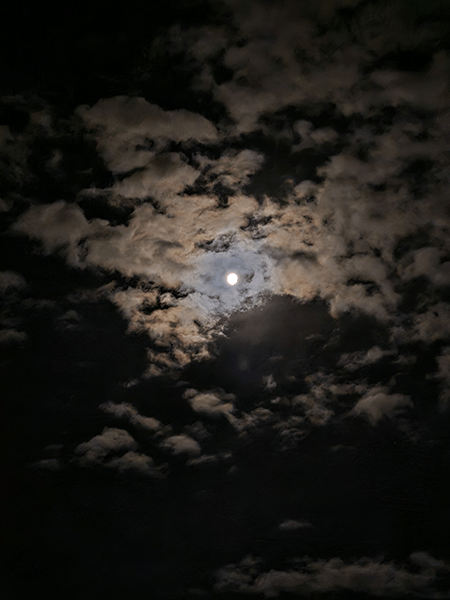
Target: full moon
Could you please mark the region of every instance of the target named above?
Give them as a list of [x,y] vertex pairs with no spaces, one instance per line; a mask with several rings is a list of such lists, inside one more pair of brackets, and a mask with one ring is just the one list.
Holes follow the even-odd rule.
[[227,283],[230,285],[235,286],[238,281],[238,277],[236,273],[229,273],[227,276]]

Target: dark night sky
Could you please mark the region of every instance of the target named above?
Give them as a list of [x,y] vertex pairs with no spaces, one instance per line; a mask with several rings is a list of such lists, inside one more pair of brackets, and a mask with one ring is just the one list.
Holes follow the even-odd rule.
[[[450,197],[450,3],[445,0],[287,0],[131,1],[118,10],[107,2],[83,2],[55,11],[18,2],[7,9],[0,44],[0,366],[3,439],[2,596],[10,600],[149,600],[278,598],[450,598]],[[230,271],[239,275],[236,287],[225,282]]]

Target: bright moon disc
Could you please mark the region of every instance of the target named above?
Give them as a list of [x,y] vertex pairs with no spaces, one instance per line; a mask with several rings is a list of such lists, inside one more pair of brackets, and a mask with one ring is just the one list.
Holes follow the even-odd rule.
[[228,284],[233,286],[237,283],[238,279],[238,277],[236,273],[229,273],[227,276],[227,282]]

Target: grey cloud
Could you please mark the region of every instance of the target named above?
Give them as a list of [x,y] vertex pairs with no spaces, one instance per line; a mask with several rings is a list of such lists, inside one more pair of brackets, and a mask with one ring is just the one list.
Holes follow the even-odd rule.
[[11,291],[18,290],[23,290],[27,285],[26,281],[23,276],[18,273],[11,271],[0,271],[0,294],[4,294]]
[[158,420],[154,418],[141,415],[139,413],[135,407],[128,403],[124,402],[116,404],[110,401],[101,404],[99,408],[106,413],[114,416],[119,419],[124,419],[133,425],[140,427],[142,429],[154,434],[158,433],[160,434],[169,432],[171,427],[165,426]]
[[265,159],[263,154],[257,152],[252,150],[247,149],[242,151],[230,150],[225,151],[220,157],[215,160],[209,158],[201,155],[196,155],[196,159],[209,178],[213,180],[215,185],[217,181],[234,190],[240,190],[250,181],[251,177],[262,165]]
[[47,470],[52,471],[58,471],[63,468],[60,460],[56,458],[46,458],[48,459],[43,459],[36,462],[32,465],[34,468]]
[[[368,314],[401,331],[397,321],[398,283],[424,274],[434,286],[446,286],[450,280],[449,264],[438,262],[449,254],[448,218],[441,213],[447,187],[443,169],[447,164],[449,116],[442,107],[448,95],[440,86],[448,69],[448,58],[438,53],[426,72],[401,74],[385,68],[363,78],[360,71],[374,60],[372,49],[389,47],[391,32],[380,27],[380,19],[363,6],[350,25],[362,43],[353,43],[344,29],[318,35],[316,22],[337,18],[337,3],[325,2],[308,9],[304,3],[281,2],[277,7],[267,4],[230,2],[239,35],[225,27],[175,28],[168,34],[173,48],[188,48],[192,58],[206,64],[205,58],[224,48],[224,64],[235,73],[230,81],[217,85],[206,71],[197,80],[198,89],[207,87],[235,120],[235,126],[221,125],[221,133],[204,117],[185,110],[165,111],[141,98],[122,96],[99,100],[93,107],[81,106],[77,111],[111,171],[128,175],[109,189],[110,203],[139,199],[126,225],[114,226],[98,219],[88,221],[78,206],[64,202],[30,207],[11,228],[41,242],[45,253],[61,252],[72,266],[103,269],[139,279],[142,287],[111,290],[110,297],[128,321],[130,331],[147,333],[153,342],[146,376],[158,375],[208,357],[208,344],[220,334],[223,316],[258,304],[271,294],[288,294],[304,302],[318,297],[327,302],[334,318],[353,309]],[[286,195],[284,207],[267,197],[259,203],[241,191],[263,164],[265,156],[253,150],[224,149],[217,159],[197,152],[189,165],[182,154],[167,151],[167,142],[219,144],[225,137],[255,129],[259,117],[289,105],[313,105],[325,97],[347,116],[355,112],[374,117],[385,103],[406,103],[411,110],[420,105],[436,112],[427,127],[428,139],[418,136],[425,125],[405,115],[380,131],[370,124],[338,137],[343,148],[316,172],[323,182],[302,182]],[[403,173],[412,161],[426,159],[438,166],[433,194],[424,191],[412,210],[409,184]],[[293,129],[303,137],[300,146],[318,148],[337,139],[332,126],[314,128],[313,121],[297,120]],[[427,226],[433,247],[412,252],[400,262],[393,255],[398,242]],[[439,335],[431,313],[417,316],[414,335],[421,339]],[[232,190],[226,208],[219,208],[214,186],[216,181]],[[182,195],[185,188],[194,184],[201,173],[208,194]],[[158,285],[184,294],[157,308],[163,297]],[[232,270],[239,274],[239,285],[228,286],[224,276]],[[159,201],[159,210],[142,201],[150,195]],[[405,10],[396,4],[392,14],[397,21]],[[279,135],[266,124],[267,135]],[[380,13],[392,11],[384,2]],[[319,422],[318,414],[309,416]]]
[[438,369],[435,377],[441,381],[440,402],[440,406],[441,410],[448,410],[450,403],[450,347],[448,346],[444,348],[442,353],[436,358]]
[[143,199],[151,197],[162,202],[168,196],[181,193],[185,187],[193,184],[200,174],[197,170],[190,166],[182,160],[179,154],[173,153],[162,153],[153,157],[137,171],[122,180],[115,183],[111,190],[112,193],[129,198]]
[[240,564],[230,564],[216,571],[215,591],[225,593],[246,593],[250,594],[261,593],[266,597],[277,597],[282,593],[289,593],[303,597],[315,594],[349,591],[381,596],[407,597],[424,595],[431,598],[445,598],[448,592],[439,592],[435,586],[437,582],[437,572],[445,564],[424,553],[416,553],[411,556],[411,563],[421,568],[419,572],[412,569],[408,563],[398,566],[391,562],[385,562],[381,559],[362,558],[349,564],[339,558],[312,560],[307,557],[295,560],[299,566],[285,570],[272,569],[266,572],[261,572],[260,566],[256,560],[243,559]]
[[427,247],[412,252],[406,255],[404,259],[404,263],[410,263],[401,269],[401,275],[404,280],[408,280],[425,275],[435,286],[445,286],[450,284],[450,261],[441,262],[441,258],[442,252],[436,247]]
[[216,418],[222,416],[223,416],[232,424],[236,421],[236,417],[232,414],[234,410],[234,406],[233,401],[235,396],[231,394],[227,394],[221,390],[214,392],[210,392],[202,393],[192,389],[185,392],[184,397],[187,398],[190,405],[195,412]]
[[74,453],[79,456],[75,461],[82,465],[86,465],[102,463],[105,458],[111,453],[116,452],[135,450],[137,447],[137,443],[128,432],[122,429],[105,427],[102,433],[94,437],[87,442],[82,443],[77,446]]
[[107,467],[117,470],[120,473],[130,473],[149,477],[158,478],[162,478],[162,472],[156,467],[152,458],[144,454],[140,454],[133,451],[128,451],[122,456],[113,458],[107,463]]
[[407,407],[412,407],[413,403],[409,397],[401,394],[389,394],[385,388],[379,387],[371,390],[362,398],[357,403],[350,413],[350,415],[361,415],[366,417],[370,423],[374,426],[385,416],[390,418]]
[[367,365],[373,364],[385,357],[390,356],[396,352],[393,350],[383,350],[378,346],[374,346],[365,352],[344,353],[341,357],[338,364],[346,369],[346,370],[351,372]]
[[19,344],[23,343],[28,337],[26,333],[22,331],[18,331],[12,328],[8,328],[0,330],[0,344],[6,345],[10,345]]
[[170,451],[176,455],[180,454],[182,455],[184,454],[190,456],[197,456],[201,454],[201,449],[199,444],[194,439],[189,436],[185,434],[181,434],[168,437],[161,443],[161,447]]
[[413,340],[420,340],[426,343],[432,343],[438,340],[447,339],[450,335],[450,305],[446,302],[440,302],[430,305],[427,309],[414,317],[412,330],[408,333]]
[[220,462],[229,461],[232,457],[232,452],[224,452],[222,453],[212,454],[208,454],[202,455],[198,457],[189,459],[186,463],[187,466],[192,467],[200,467],[208,465],[212,465],[216,464]]
[[101,226],[101,221],[97,220],[88,222],[80,208],[76,205],[69,204],[62,200],[51,204],[33,206],[20,217],[13,226],[12,230],[38,240],[42,243],[45,253],[49,254],[61,250],[65,252],[68,262],[77,267],[80,263],[78,244],[82,238],[97,232]]
[[279,527],[280,531],[297,531],[306,528],[310,528],[312,527],[311,523],[302,521],[293,520],[289,519],[291,520],[282,521],[284,522],[280,523],[278,527]]
[[183,109],[172,111],[165,111],[158,106],[147,102],[144,98],[136,97],[119,96],[112,98],[99,100],[94,106],[90,107],[84,105],[79,107],[76,112],[92,131],[101,154],[109,167],[114,172],[125,172],[137,167],[141,167],[148,163],[153,153],[144,151],[136,152],[135,147],[140,144],[145,148],[146,140],[154,140],[164,143],[170,140],[178,142],[192,140],[211,142],[216,142],[219,138],[218,133],[214,125],[202,116]]

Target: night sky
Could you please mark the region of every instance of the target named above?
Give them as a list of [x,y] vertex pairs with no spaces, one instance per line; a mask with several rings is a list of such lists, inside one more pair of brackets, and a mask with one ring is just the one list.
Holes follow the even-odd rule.
[[[54,8],[15,2],[5,10],[0,47],[0,368],[2,419],[2,597],[8,600],[152,600],[450,598],[450,1],[444,0],[131,0],[119,8],[105,1],[82,2]],[[228,273],[237,273],[237,285],[227,284]]]

